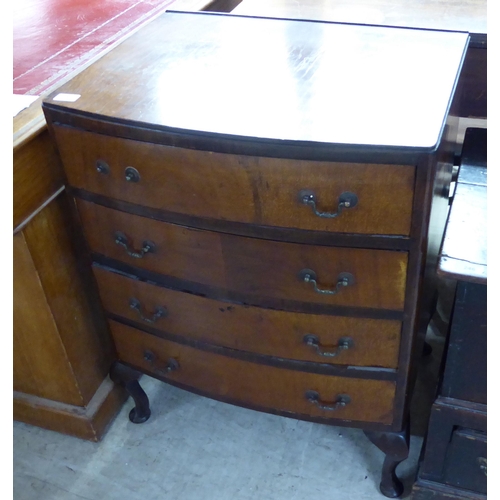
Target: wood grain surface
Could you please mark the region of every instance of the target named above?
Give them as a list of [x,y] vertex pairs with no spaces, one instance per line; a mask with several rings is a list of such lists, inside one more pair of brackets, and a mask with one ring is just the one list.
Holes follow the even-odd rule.
[[[387,424],[392,423],[392,410],[394,394],[394,383],[387,381],[346,378],[313,374],[256,364],[202,351],[183,345],[167,341],[113,321],[110,321],[111,331],[117,348],[119,359],[165,380],[171,380],[204,392],[215,398],[227,399],[265,409],[294,412],[294,418],[303,415],[345,420],[376,422]],[[333,404],[339,394],[348,394],[352,401],[344,407],[335,411],[322,410],[306,399],[305,394],[309,390],[317,391],[325,404]],[[165,371],[169,359],[175,359],[180,368],[169,373]],[[145,360],[145,351],[149,351],[152,355],[151,361]]]
[[[111,118],[141,127],[148,126],[193,132],[203,135],[219,135],[265,141],[343,144],[432,152],[439,142],[468,41],[467,33],[457,33],[312,22],[251,18],[203,12],[189,13],[167,12],[147,25],[45,100],[46,108],[71,109],[76,113]],[[58,97],[59,93],[76,95],[76,100],[69,103]],[[203,92],[198,92],[198,82],[203,82]]]
[[[171,290],[104,270],[94,265],[93,270],[98,282],[103,304],[106,311],[167,333],[229,348],[283,358],[333,364],[396,368],[398,360],[401,323],[396,321],[366,319],[286,312],[219,301]],[[319,350],[334,354],[341,338],[350,337],[355,345],[342,351],[335,357],[321,356],[314,347],[306,345],[303,338],[308,335],[315,335],[319,341]],[[162,307],[167,313],[152,324],[150,323],[158,307]],[[131,298],[139,301],[141,314],[130,306]],[[141,315],[150,321],[144,320]]]
[[[333,232],[400,235],[409,235],[413,198],[414,166],[403,165],[356,164],[291,160],[225,154],[176,148],[100,135],[55,125],[54,130],[70,185],[91,192],[141,205],[194,216],[270,226]],[[317,199],[317,211],[337,213],[341,194],[348,191],[356,194],[359,203],[354,207],[345,210],[336,218],[323,218],[315,215],[311,207],[303,204],[299,196],[302,190],[312,191]],[[132,166],[140,173],[139,182],[128,182],[125,177],[125,169]],[[96,168],[98,161],[103,162],[109,167],[109,173],[99,173]]]
[[[402,310],[404,305],[408,253],[404,252],[328,247],[268,241],[193,229],[157,221],[107,208],[77,199],[80,216],[90,249],[95,252],[147,270],[194,282],[246,293],[250,296],[265,296],[309,302],[351,306]],[[329,290],[334,289],[341,273],[351,273],[354,277],[354,285],[342,287],[336,295],[329,295],[316,292],[312,283],[306,283],[298,276],[303,269],[311,269],[317,273],[318,287]],[[116,231],[122,232],[126,236],[130,250],[139,251],[147,240],[155,244],[155,250],[146,254],[141,258],[131,257],[123,246],[116,243]]]

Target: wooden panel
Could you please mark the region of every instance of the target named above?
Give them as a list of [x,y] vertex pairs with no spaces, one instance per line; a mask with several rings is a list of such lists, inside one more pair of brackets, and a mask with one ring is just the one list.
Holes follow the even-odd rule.
[[[229,136],[243,144],[249,140],[270,145],[291,142],[325,149],[337,145],[349,145],[355,149],[367,147],[375,151],[387,148],[397,153],[400,148],[413,153],[434,151],[440,140],[445,118],[468,41],[468,34],[287,20],[260,19],[203,13],[167,12],[147,25],[57,91],[79,96],[75,102],[59,101],[55,92],[45,100],[45,108],[70,109],[87,116],[104,117],[134,126],[188,133],[198,137]],[[130,70],[130,61],[136,61],[133,79]],[[196,82],[203,82],[203,92],[197,92]],[[349,77],[334,78],[332,67],[338,73]]]
[[61,163],[47,129],[44,129],[28,143],[22,145],[14,150],[13,163],[13,207],[14,217],[13,224],[15,228],[31,215],[47,200],[64,185],[64,176]]
[[415,0],[409,3],[404,0],[336,0],[299,0],[243,0],[231,13],[241,15],[264,16],[287,18],[310,19],[339,22],[396,26],[459,31],[467,31],[473,33],[486,33],[487,28],[486,17],[486,0]]
[[[154,208],[190,215],[262,225],[336,232],[402,235],[409,235],[413,196],[414,166],[334,163],[239,156],[177,148],[105,136],[58,126],[54,128],[69,181],[72,186],[110,197]],[[311,207],[301,203],[299,194],[303,189],[315,193],[319,211],[336,213],[341,193],[354,192],[359,200],[355,207],[346,209],[337,218],[321,218],[314,214]],[[126,182],[125,169],[130,166],[136,168],[140,174],[140,182]],[[103,174],[96,171],[97,160],[104,161],[109,167],[109,173]]]
[[[85,403],[89,401],[107,374],[111,361],[111,347],[104,318],[99,313],[101,308],[92,297],[96,292],[95,284],[90,281],[82,268],[86,263],[81,261],[81,252],[78,252],[78,235],[71,217],[71,205],[65,192],[43,209],[26,227],[23,232],[41,283],[47,304],[50,310],[67,357],[71,365],[71,377],[78,386]],[[53,377],[57,379],[60,375],[54,370]]]
[[[111,327],[120,359],[156,376],[194,388],[216,398],[221,398],[264,409],[286,411],[309,416],[390,424],[392,420],[392,410],[395,386],[393,382],[319,375],[261,365],[198,350],[161,339],[112,321]],[[324,402],[333,403],[339,394],[348,394],[352,401],[344,407],[335,411],[322,410],[306,399],[305,394],[309,390],[317,391]],[[164,370],[170,357],[179,363],[180,368],[167,374]],[[144,351],[151,351],[154,359],[150,362],[145,359]]]
[[[284,312],[212,300],[155,286],[138,280],[130,279],[94,266],[94,270],[105,309],[114,314],[174,334],[222,346],[276,357],[344,365],[354,365],[396,368],[398,359],[401,323],[396,321],[374,320]],[[335,352],[340,338],[351,337],[355,346],[342,351],[335,357],[320,356],[316,349],[303,343],[305,335],[314,335],[319,339],[322,351]],[[132,297],[140,302],[141,312],[150,322],[157,307],[165,308],[166,316],[160,318],[153,324],[142,319],[137,310],[130,307]]]
[[43,288],[23,233],[19,233],[14,236],[14,270],[13,281],[14,285],[13,348],[14,390],[74,405],[83,405],[83,398],[75,382],[73,372],[65,350],[58,333],[57,327],[46,299]]
[[454,432],[450,443],[444,468],[443,482],[453,486],[486,494],[487,490],[487,443],[486,434],[481,432],[465,429],[460,429]]
[[[407,253],[390,251],[327,247],[275,242],[191,229],[124,213],[78,199],[78,206],[89,245],[93,251],[142,268],[186,280],[258,296],[282,298],[308,302],[399,310],[403,310],[407,267]],[[334,288],[342,272],[352,273],[355,281],[353,285],[342,287],[336,295],[327,295],[315,292],[312,283],[306,283],[298,276],[303,269],[311,269],[317,273],[318,286],[328,289]],[[126,237],[130,247],[136,250],[141,249],[144,241],[152,241],[155,246],[154,252],[146,253],[143,258],[130,257],[124,247],[116,243],[115,232],[120,230]]]
[[59,403],[27,394],[14,392],[14,401],[13,408],[14,420],[37,426],[54,431],[93,441],[99,441],[113,418],[122,406],[126,398],[125,390],[121,387],[112,383],[107,377],[101,385],[87,407],[82,407]]
[[440,392],[442,396],[485,404],[487,403],[487,287],[474,283],[458,282],[455,300],[447,353],[445,369]]
[[487,130],[478,128],[467,128],[462,151],[462,159],[456,189],[451,208],[441,251],[438,273],[445,278],[469,281],[485,285],[487,281]]

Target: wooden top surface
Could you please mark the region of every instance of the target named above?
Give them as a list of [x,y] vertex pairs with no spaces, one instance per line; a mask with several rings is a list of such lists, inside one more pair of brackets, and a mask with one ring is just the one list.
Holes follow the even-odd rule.
[[233,14],[255,16],[319,20],[339,22],[407,27],[444,30],[465,31],[475,34],[487,34],[487,0],[413,0],[409,2],[405,0],[243,0],[232,12]]
[[[410,148],[414,151],[432,151],[439,142],[447,112],[468,40],[468,34],[432,31],[348,25],[329,23],[241,17],[221,14],[166,12],[48,97],[46,103],[53,107],[162,128],[248,138],[386,147]],[[74,102],[60,101],[60,93],[81,96]]]
[[450,212],[445,234],[439,263],[438,272],[442,277],[485,284],[487,280],[487,178],[486,155],[486,129],[468,129],[464,142],[464,151],[455,194]]

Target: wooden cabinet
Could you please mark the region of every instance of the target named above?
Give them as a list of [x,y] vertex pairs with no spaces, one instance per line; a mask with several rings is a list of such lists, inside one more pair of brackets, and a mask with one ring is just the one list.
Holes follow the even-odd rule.
[[486,500],[487,486],[487,305],[486,214],[487,170],[486,165],[487,129],[468,128],[465,137],[457,186],[444,239],[438,271],[445,278],[457,280],[456,292],[443,373],[438,396],[432,407],[422,460],[412,496],[414,500],[459,498],[463,499]]
[[[387,454],[380,487],[386,496],[400,496],[403,487],[393,470],[408,454],[408,403],[432,303],[432,278],[446,217],[455,138],[454,92],[468,38],[465,34],[307,22],[168,12],[45,100],[44,112],[60,153],[118,355],[111,377],[126,387],[137,403],[129,418],[138,423],[150,418],[149,403],[137,380],[141,372],[182,388],[243,407],[321,423],[359,427]],[[189,91],[193,79],[207,84],[207,97],[200,99]],[[373,79],[354,79],[371,68],[380,68]],[[359,112],[354,121],[349,104],[358,100]],[[348,75],[347,61],[357,61],[355,74]],[[230,89],[225,84],[233,77],[239,81]],[[402,55],[416,56],[411,65]],[[430,67],[435,78],[426,78]]]
[[13,309],[13,376],[14,388],[13,417],[17,420],[97,442],[125,400],[124,391],[113,384],[107,375],[114,353],[100,305],[96,299],[96,285],[89,279],[75,233],[75,222],[71,216],[71,201],[63,187],[64,177],[61,163],[47,129],[40,122],[40,102],[36,102],[38,113],[32,107],[15,119],[14,167]]

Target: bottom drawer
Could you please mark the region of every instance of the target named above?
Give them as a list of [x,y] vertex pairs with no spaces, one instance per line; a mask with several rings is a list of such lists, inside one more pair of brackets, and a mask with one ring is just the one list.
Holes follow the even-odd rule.
[[393,419],[393,404],[395,393],[395,383],[390,381],[321,375],[275,367],[241,360],[165,340],[114,321],[109,321],[119,359],[144,371],[223,401],[265,411],[289,412],[295,418],[310,417],[391,424]]
[[486,493],[487,487],[486,464],[487,441],[485,433],[478,431],[466,429],[459,429],[453,433],[450,445],[447,452],[443,478],[445,483],[457,487],[475,491],[481,493]]

